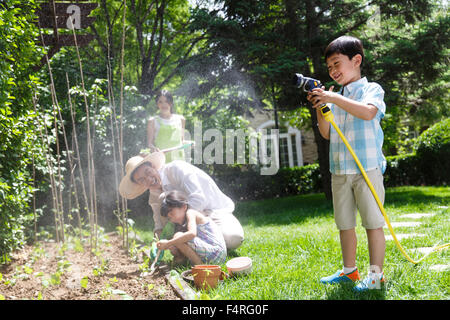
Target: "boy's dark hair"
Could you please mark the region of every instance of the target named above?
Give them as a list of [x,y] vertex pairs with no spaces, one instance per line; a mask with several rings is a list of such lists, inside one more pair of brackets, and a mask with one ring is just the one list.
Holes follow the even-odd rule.
[[364,51],[362,41],[357,38],[349,36],[341,36],[330,43],[327,47],[325,51],[325,61],[332,55],[336,53],[345,55],[352,59],[356,54],[360,54],[362,58],[361,67],[364,60]]
[[168,192],[165,196],[162,202],[160,211],[160,215],[164,217],[167,217],[168,213],[174,208],[180,208],[184,206],[184,205],[188,205],[188,200],[184,193],[175,190],[175,191]]

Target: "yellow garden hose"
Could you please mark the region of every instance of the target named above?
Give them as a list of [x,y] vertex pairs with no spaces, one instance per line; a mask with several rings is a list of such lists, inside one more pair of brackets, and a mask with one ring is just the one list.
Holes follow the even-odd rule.
[[392,227],[388,217],[382,204],[372,184],[360,162],[347,140],[339,128],[334,121],[334,117],[329,107],[326,105],[321,108],[321,112],[325,119],[327,121],[331,123],[341,138],[348,149],[360,170],[375,199],[380,209],[387,224],[389,230],[391,234],[396,245],[401,252],[407,260],[414,264],[418,264],[432,253],[450,246],[450,243],[445,244],[433,247],[431,251],[426,254],[420,259],[416,261],[411,258],[406,252],[399,242]]

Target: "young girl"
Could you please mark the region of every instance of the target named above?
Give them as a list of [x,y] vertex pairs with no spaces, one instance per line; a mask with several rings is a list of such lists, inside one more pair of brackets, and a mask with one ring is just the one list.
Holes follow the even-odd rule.
[[[148,145],[152,152],[159,151],[159,150],[182,145],[183,141],[185,124],[185,119],[182,115],[174,114],[173,111],[173,97],[170,92],[166,90],[161,90],[156,96],[156,103],[159,110],[159,115],[149,118],[147,125],[147,133]],[[165,154],[166,160],[166,164],[174,160],[184,160],[184,150],[174,150],[176,151],[169,152]]]
[[163,250],[170,249],[176,260],[178,262],[185,257],[189,259],[193,265],[202,264],[220,264],[225,262],[227,253],[224,239],[222,233],[214,222],[208,217],[195,210],[189,208],[187,199],[184,194],[178,191],[172,191],[166,194],[161,206],[161,216],[167,217],[173,223],[184,228],[185,232],[176,232],[171,240],[160,240],[157,244],[157,248]]

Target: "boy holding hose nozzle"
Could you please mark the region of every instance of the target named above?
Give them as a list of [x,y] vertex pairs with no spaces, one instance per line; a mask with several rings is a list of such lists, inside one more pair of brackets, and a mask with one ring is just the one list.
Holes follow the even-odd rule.
[[333,206],[336,225],[339,230],[341,247],[343,258],[343,268],[332,275],[322,278],[321,283],[331,284],[361,280],[356,265],[356,254],[357,240],[355,231],[357,210],[359,210],[363,226],[366,230],[370,260],[370,268],[368,276],[355,287],[355,291],[365,291],[369,289],[381,289],[380,284],[384,282],[383,267],[385,253],[384,218],[368,186],[354,160],[337,132],[324,117],[320,110],[323,105],[328,103],[337,125],[344,135],[355,152],[372,183],[381,201],[384,202],[383,174],[386,167],[386,160],[382,153],[383,135],[380,123],[385,113],[384,92],[381,86],[361,76],[361,68],[364,58],[363,46],[359,39],[343,35],[331,42],[325,50],[325,58],[330,77],[343,87],[338,94],[332,85],[327,92],[321,85],[308,91],[308,99],[316,110],[320,134],[326,139],[330,140],[330,170],[332,177]]

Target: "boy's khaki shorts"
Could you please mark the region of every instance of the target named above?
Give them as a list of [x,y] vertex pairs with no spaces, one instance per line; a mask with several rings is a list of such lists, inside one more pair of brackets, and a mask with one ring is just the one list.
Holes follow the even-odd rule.
[[[358,174],[336,175],[332,173],[332,188],[333,202],[335,222],[339,230],[346,230],[356,228],[356,221],[357,209],[360,213],[363,227],[367,229],[377,229],[384,226],[385,222],[384,218],[373,195],[362,174]],[[379,168],[366,172],[382,204],[384,204],[385,191],[383,184],[383,176]]]

